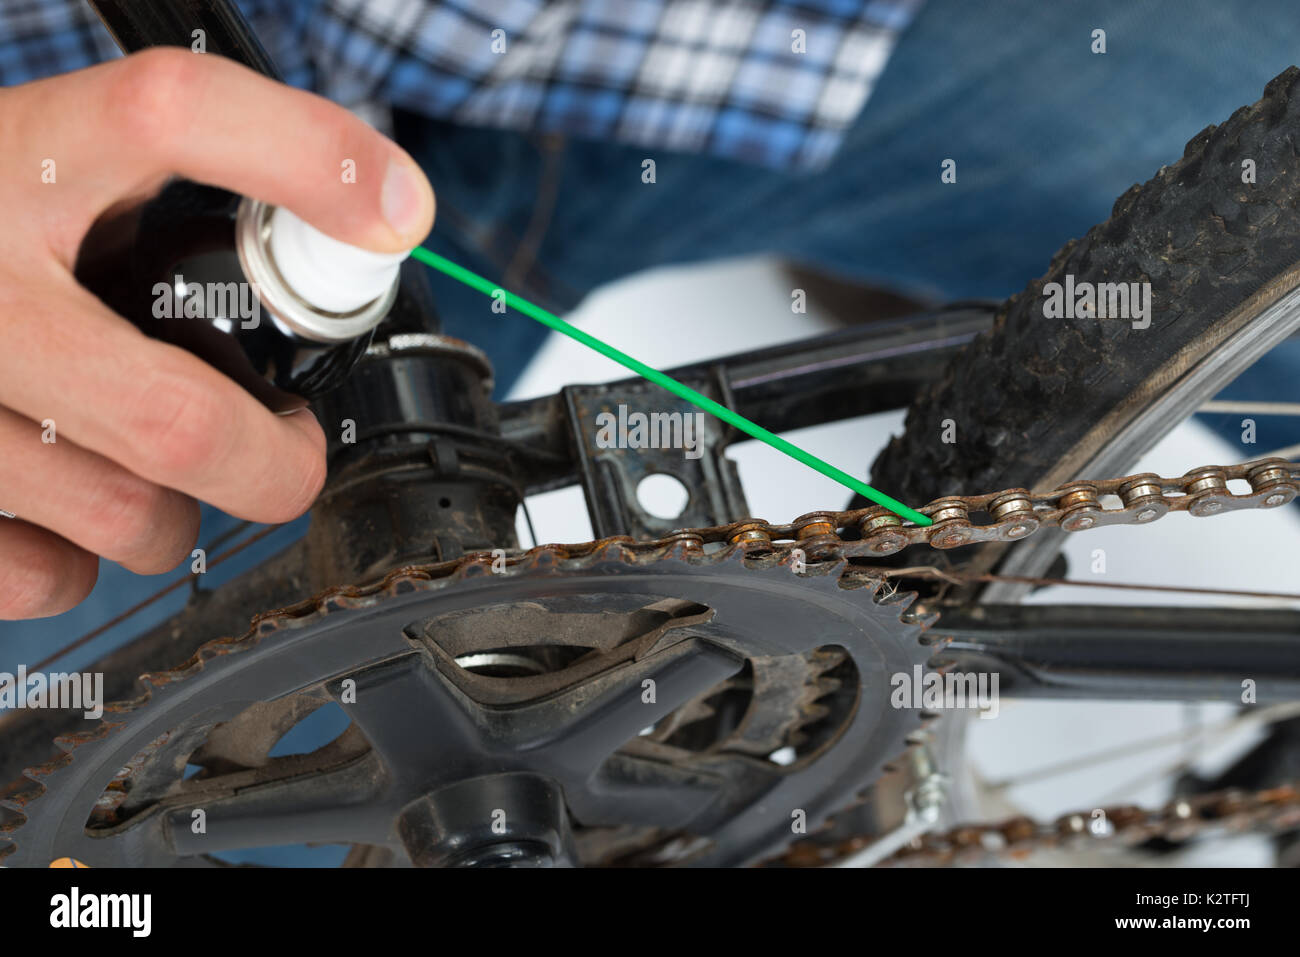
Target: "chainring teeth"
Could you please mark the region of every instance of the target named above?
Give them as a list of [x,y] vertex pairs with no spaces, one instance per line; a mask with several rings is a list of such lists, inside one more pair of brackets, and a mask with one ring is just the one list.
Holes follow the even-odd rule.
[[[629,540],[611,540],[576,549],[577,555],[566,555],[564,546],[544,546],[507,557],[504,569],[492,568],[493,556],[476,553],[459,561],[396,569],[372,585],[331,589],[311,599],[255,617],[243,635],[208,640],[179,668],[141,675],[139,695],[105,707],[125,720],[104,724],[95,731],[59,739],[60,755],[24,771],[22,785],[13,786],[0,805],[10,811],[11,819],[0,825],[0,856],[10,856],[20,847],[21,831],[41,809],[40,798],[84,760],[93,761],[98,748],[132,720],[134,714],[151,710],[179,684],[210,671],[212,664],[255,648],[280,633],[311,627],[332,614],[373,607],[386,599],[422,591],[437,591],[465,580],[481,588],[484,576],[507,579],[609,573],[617,577],[620,569],[635,571],[649,567],[660,568],[671,582],[673,565],[699,569],[741,567],[748,573],[791,575],[817,590],[860,591],[902,628],[899,641],[918,650],[911,658],[924,665],[917,637],[927,628],[908,611],[916,595],[889,592],[883,580],[838,556],[793,567],[793,544],[781,543],[759,555],[736,544],[709,551],[680,540],[663,543],[634,543]],[[821,827],[832,812],[829,808],[809,817],[809,827]],[[834,690],[825,686],[818,688],[812,703]],[[779,842],[783,848],[795,837]],[[862,769],[874,775],[878,768]]]

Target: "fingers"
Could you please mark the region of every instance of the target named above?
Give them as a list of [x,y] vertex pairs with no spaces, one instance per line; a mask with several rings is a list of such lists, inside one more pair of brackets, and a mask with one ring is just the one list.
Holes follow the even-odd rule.
[[[92,68],[0,93],[0,140],[7,144],[2,164],[20,181],[32,181],[33,188],[24,192],[33,207],[24,212],[50,228],[47,239],[65,264],[72,262],[81,236],[99,214],[125,197],[153,191],[169,175],[176,174],[284,206],[331,236],[378,251],[404,251],[422,240],[432,226],[434,203],[431,186],[409,155],[352,114],[322,98],[269,80],[225,58],[168,48],[151,50]],[[57,180],[42,184],[41,172],[47,159],[56,162]],[[59,203],[63,216],[51,215],[50,203]],[[5,107],[17,90],[26,94]]]
[[[234,382],[188,352],[146,337],[116,316],[68,276],[27,292],[12,308],[23,320],[5,323],[5,348],[0,349],[0,405],[36,423],[52,422],[56,441],[66,439],[111,461],[151,484],[178,490],[247,520],[274,523],[287,521],[307,510],[319,492],[325,478],[324,435],[309,412],[278,418]],[[156,501],[150,507],[172,513],[177,503]]]
[[434,203],[429,183],[405,152],[339,106],[271,81],[220,57],[169,49],[151,51],[45,81],[0,90],[0,184],[12,184],[0,198],[0,491],[19,520],[0,519],[0,618],[57,614],[79,601],[93,587],[98,553],[144,574],[164,571],[185,557],[197,536],[197,497],[248,521],[279,523],[308,509],[324,482],[324,435],[309,411],[278,418],[221,373],[184,351],[144,336],[76,283],[71,271],[84,236],[101,214],[153,194],[170,176],[179,175],[289,208],[330,236],[378,251],[405,250],[422,240],[432,226]]
[[0,519],[0,620],[15,620],[53,616],[69,610],[89,595],[97,579],[98,561],[96,557],[53,533],[20,520]]
[[170,570],[189,554],[198,536],[199,510],[192,498],[149,482],[101,456],[76,446],[70,439],[48,443],[40,441],[44,430],[36,423],[0,408],[0,447],[6,452],[0,460],[0,484],[4,497],[3,507],[24,519],[58,534],[66,540],[142,574],[157,574]]

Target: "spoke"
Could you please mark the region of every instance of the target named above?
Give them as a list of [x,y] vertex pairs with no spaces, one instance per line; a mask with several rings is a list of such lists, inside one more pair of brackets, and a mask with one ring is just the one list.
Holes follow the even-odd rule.
[[913,566],[905,568],[880,570],[885,578],[930,577],[954,584],[973,583],[1009,583],[1039,586],[1063,586],[1102,589],[1148,591],[1187,594],[1220,595],[1293,601],[1300,601],[1300,593],[1290,592],[1269,592],[1233,589],[1112,582],[1101,582],[1076,579],[1064,579],[984,573],[978,574],[955,571],[934,566]]
[[587,776],[610,754],[680,706],[701,695],[740,669],[741,661],[705,641],[686,640],[660,653],[626,664],[551,699],[506,712],[505,734],[520,751],[545,750],[547,763],[573,775]]
[[[31,668],[32,673],[41,670],[84,646],[113,627],[130,618],[172,592],[189,583],[196,583],[201,576],[197,573],[177,579],[69,644],[61,648]],[[209,560],[206,566],[208,570],[259,541],[283,526],[279,525],[268,525],[244,541]]]
[[[1039,781],[1148,751],[1183,743],[1187,736],[1184,729],[1122,745],[1035,769],[1013,777],[986,783],[985,788],[992,790],[1002,790]],[[1204,726],[1200,731],[1205,738],[1223,736],[1252,724],[1268,724],[1300,715],[1300,701],[1264,707],[1254,711],[1239,714],[1212,725]]]
[[1194,736],[1189,737],[1184,730],[1184,739],[1190,746],[1179,758],[1147,771],[1111,789],[1100,801],[1107,802],[1120,799],[1149,785],[1182,773],[1196,763],[1197,759],[1211,747],[1221,744],[1235,733],[1256,725],[1267,725],[1300,715],[1300,702],[1238,715],[1213,725],[1199,725]]
[[[322,773],[302,773],[300,761],[281,759],[287,772],[272,779],[218,793],[202,793],[219,787],[225,779],[215,779],[207,789],[169,801],[165,813],[172,844],[179,855],[198,855],[246,848],[306,843],[381,844],[390,839],[394,809],[381,799],[385,775],[377,758],[370,756]],[[195,809],[203,810],[203,832],[195,833]]]
[[1259,401],[1239,400],[1211,400],[1203,403],[1197,410],[1202,413],[1221,413],[1272,416],[1300,416],[1300,403]]

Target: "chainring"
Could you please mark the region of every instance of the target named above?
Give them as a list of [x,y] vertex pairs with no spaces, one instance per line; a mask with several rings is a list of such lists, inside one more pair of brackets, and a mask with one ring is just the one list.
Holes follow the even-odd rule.
[[[890,704],[891,677],[925,667],[924,622],[907,612],[912,596],[894,594],[869,570],[841,558],[807,565],[789,546],[758,557],[737,545],[711,551],[682,542],[651,547],[609,540],[588,550],[548,545],[505,560],[477,554],[455,562],[400,568],[370,587],[333,589],[298,605],[257,617],[244,636],[208,642],[180,668],[142,676],[140,697],[108,707],[98,732],[59,740],[63,755],[27,773],[0,801],[12,814],[0,828],[0,855],[8,866],[41,866],[66,855],[91,866],[222,865],[219,854],[236,848],[303,843],[351,844],[351,863],[409,863],[393,822],[404,806],[437,788],[482,775],[523,770],[558,782],[575,825],[582,863],[741,865],[772,857],[857,798],[907,746],[928,715]],[[340,737],[307,755],[267,756],[274,742],[303,716],[334,700],[353,722]],[[205,824],[200,834],[191,826],[199,809]]]

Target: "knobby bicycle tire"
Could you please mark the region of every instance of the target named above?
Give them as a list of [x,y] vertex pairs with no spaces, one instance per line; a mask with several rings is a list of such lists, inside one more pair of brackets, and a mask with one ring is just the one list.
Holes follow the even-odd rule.
[[[946,494],[971,494],[1007,487],[1050,488],[1068,479],[1094,477],[1069,471],[1087,465],[1096,450],[1195,365],[1300,283],[1300,70],[1293,66],[1269,82],[1260,101],[1238,110],[1223,125],[1207,127],[1188,142],[1182,158],[1118,198],[1109,219],[1064,246],[1053,258],[1047,272],[1001,306],[991,329],[974,340],[910,406],[904,430],[879,454],[872,469],[873,484],[918,505]],[[1151,283],[1150,327],[1137,329],[1128,318],[1046,318],[1044,285],[1065,282],[1067,274],[1077,283]],[[1256,183],[1243,182],[1243,161],[1253,160]],[[955,442],[943,442],[945,425],[956,427]]]

